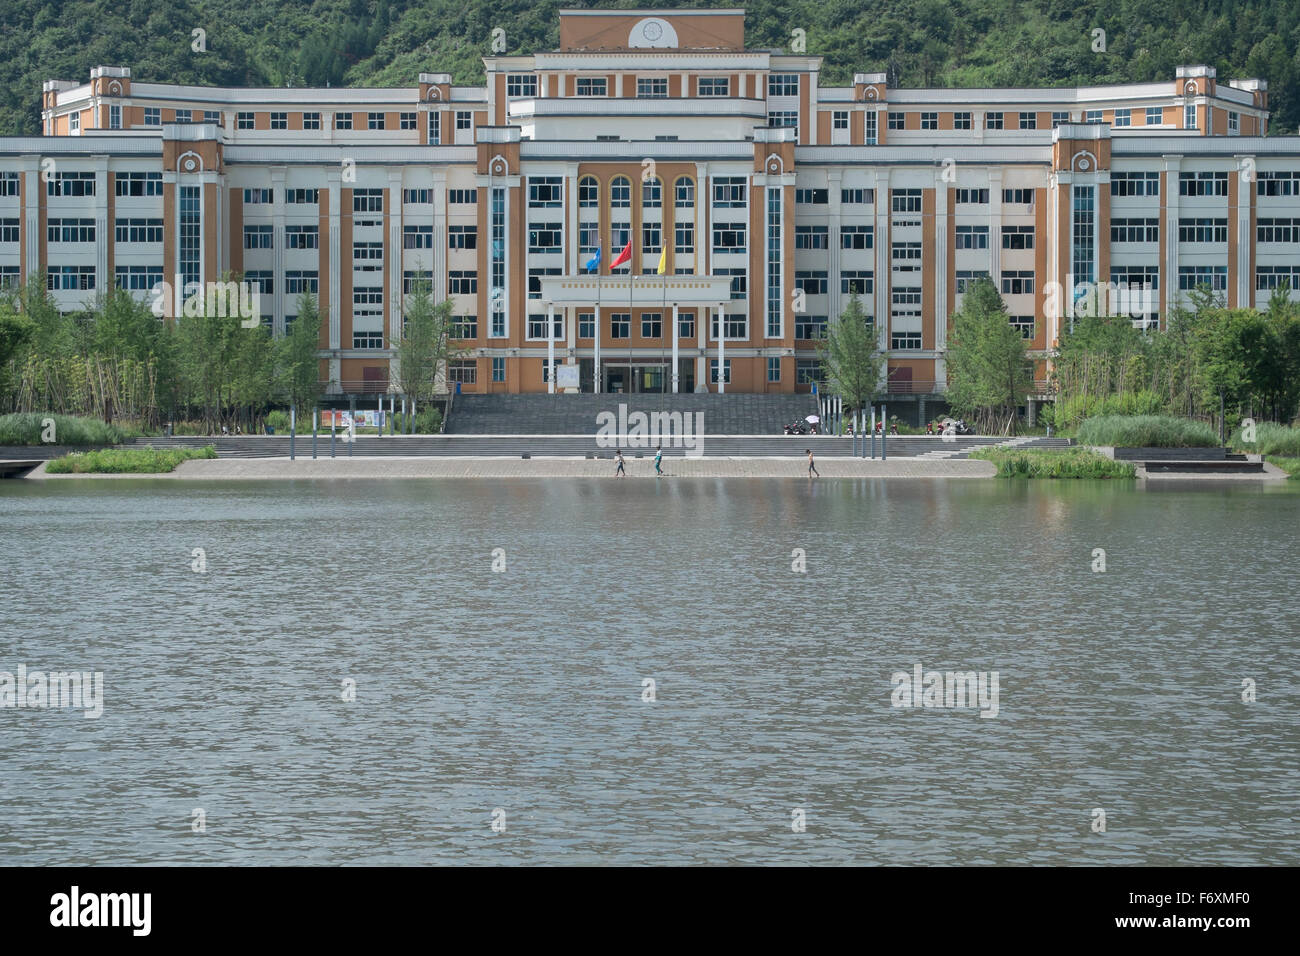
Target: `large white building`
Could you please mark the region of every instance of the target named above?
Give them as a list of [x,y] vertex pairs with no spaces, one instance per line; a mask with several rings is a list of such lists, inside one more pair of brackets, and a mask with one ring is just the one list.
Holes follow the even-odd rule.
[[[1268,137],[1267,84],[1257,79],[1220,82],[1208,66],[1187,66],[1162,83],[1063,89],[896,89],[880,74],[858,74],[849,88],[820,85],[821,57],[745,47],[743,10],[606,11],[561,10],[559,49],[522,56],[485,56],[486,85],[457,88],[444,73],[420,74],[418,86],[398,89],[226,89],[134,82],[127,67],[97,67],[86,84],[52,80],[44,85],[43,137],[0,139],[0,282],[43,270],[61,306],[74,310],[114,282],[146,297],[163,280],[204,283],[233,271],[260,286],[263,320],[279,332],[293,320],[300,291],[317,294],[322,307],[321,376],[339,393],[385,391],[405,291],[420,273],[429,273],[436,297],[453,300],[465,354],[449,371],[467,392],[545,391],[554,359],[561,387],[632,391],[719,389],[751,392],[807,390],[818,372],[815,339],[857,292],[887,350],[891,394],[942,393],[948,318],[975,276],[990,275],[1035,354],[1045,359],[1085,284],[1114,281],[1145,293],[1117,303],[1137,321],[1156,324],[1186,291],[1207,283],[1231,306],[1262,306],[1280,282],[1300,291],[1300,137]],[[630,240],[631,270],[610,265]],[[167,315],[180,314],[179,289],[165,304]],[[584,268],[600,249],[598,277]]]

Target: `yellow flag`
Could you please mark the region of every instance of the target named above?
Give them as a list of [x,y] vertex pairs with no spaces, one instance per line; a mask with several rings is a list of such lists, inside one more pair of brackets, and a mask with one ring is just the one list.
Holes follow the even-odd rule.
[[661,252],[661,255],[658,263],[657,274],[662,275],[666,274],[667,262],[667,249],[666,245]]

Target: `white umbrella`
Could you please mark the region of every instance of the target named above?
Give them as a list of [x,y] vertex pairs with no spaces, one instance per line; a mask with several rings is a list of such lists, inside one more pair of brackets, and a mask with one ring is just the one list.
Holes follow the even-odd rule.
[[816,415],[808,415],[805,420],[809,423],[819,423],[821,419]]

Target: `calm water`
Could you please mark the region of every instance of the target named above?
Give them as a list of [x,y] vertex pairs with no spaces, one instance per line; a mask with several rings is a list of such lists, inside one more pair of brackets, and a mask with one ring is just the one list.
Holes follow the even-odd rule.
[[[668,480],[664,481],[219,483],[124,481],[0,483],[0,668],[103,670],[104,716],[94,721],[73,710],[0,709],[0,863],[915,863],[1300,864],[1300,688],[1297,676],[1297,490],[1187,487],[1161,491],[1098,483]],[[936,668],[1000,672],[1000,713],[891,707],[891,672]],[[1107,833],[1091,833],[1092,809],[1105,809]],[[791,572],[794,548],[806,550],[807,574]],[[1258,701],[1242,703],[1242,679],[1256,680]],[[205,809],[206,833],[191,833],[192,810]],[[193,548],[206,549],[206,574],[192,571]],[[1107,572],[1093,573],[1093,548],[1106,549]],[[643,679],[656,681],[656,702],[642,702]],[[343,679],[356,680],[356,701],[341,700]],[[493,548],[505,549],[506,571],[492,571]],[[807,832],[791,832],[794,808],[803,810]],[[505,810],[505,833],[492,832],[494,808]]]

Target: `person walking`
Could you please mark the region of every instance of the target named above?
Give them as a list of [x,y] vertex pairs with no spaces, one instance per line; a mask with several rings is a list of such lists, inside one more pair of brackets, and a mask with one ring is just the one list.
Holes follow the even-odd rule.
[[815,476],[820,477],[815,465],[813,452],[809,449],[804,449],[808,459],[808,470],[810,479]]
[[662,447],[660,444],[656,449],[656,454],[654,460],[654,465],[657,478],[663,475],[661,467],[662,455]]
[[617,465],[615,477],[626,477],[624,458],[620,449],[616,449],[616,459]]

